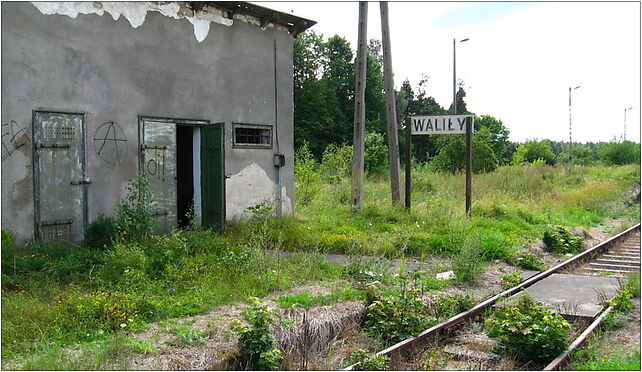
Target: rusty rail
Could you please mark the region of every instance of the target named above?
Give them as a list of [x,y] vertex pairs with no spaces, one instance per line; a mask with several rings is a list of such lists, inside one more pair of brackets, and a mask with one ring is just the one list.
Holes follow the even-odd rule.
[[571,352],[585,342],[585,341],[590,335],[601,323],[604,319],[613,309],[613,307],[609,307],[599,315],[575,341],[563,352],[545,367],[543,371],[548,371],[557,370],[569,357]]
[[[640,229],[640,223],[630,228],[563,262],[526,280],[518,285],[502,292],[478,304],[471,309],[456,315],[447,320],[424,331],[415,337],[407,339],[376,353],[376,355],[385,355],[391,357],[391,360],[420,341],[425,341],[430,337],[435,337],[441,332],[449,329],[478,315],[487,308],[496,303],[499,299],[513,295],[547,277],[559,271],[580,263],[601,252],[628,235],[633,232]],[[360,363],[356,363],[343,370],[351,370]]]

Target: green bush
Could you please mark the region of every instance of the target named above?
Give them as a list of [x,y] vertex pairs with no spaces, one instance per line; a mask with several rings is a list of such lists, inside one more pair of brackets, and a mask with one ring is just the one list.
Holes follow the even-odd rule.
[[633,295],[628,288],[622,288],[613,299],[608,301],[608,305],[614,308],[614,311],[621,312],[630,311],[633,307],[632,301]]
[[529,296],[525,294],[517,299],[515,303],[505,304],[498,308],[490,318],[486,320],[486,325],[489,330],[488,336],[492,338],[498,338],[498,350],[505,355],[513,357],[522,362],[528,362],[543,363],[560,354],[568,346],[567,334],[571,327],[567,321],[560,315],[553,312],[543,305],[535,301]]
[[500,279],[503,285],[504,289],[509,289],[514,287],[518,285],[524,280],[521,275],[521,271],[516,270],[511,273],[501,276]]
[[236,319],[230,324],[231,329],[235,332],[239,334],[238,345],[240,356],[239,361],[242,368],[248,370],[278,370],[280,365],[281,351],[273,345],[277,342],[269,331],[269,327],[275,320],[274,310],[269,307],[256,298],[250,298],[250,307],[243,312],[244,317],[250,325],[242,324],[240,320]]
[[103,264],[97,269],[97,276],[102,280],[111,285],[116,285],[120,284],[127,288],[133,289],[143,287],[148,278],[147,272],[148,270],[149,260],[142,247],[135,243],[117,243],[112,249],[104,254],[103,259]]
[[420,291],[413,288],[401,290],[395,290],[385,293],[379,285],[375,283],[368,286],[366,293],[366,307],[365,328],[369,334],[389,345],[417,335],[422,331],[437,323],[437,318],[431,314],[430,309],[421,297]]
[[554,165],[556,160],[555,156],[551,148],[550,140],[545,140],[539,141],[535,140],[531,140],[519,146],[514,154],[511,163],[513,165],[521,165],[525,163],[534,163],[538,160],[542,160],[548,165]]
[[388,150],[387,146],[384,142],[384,137],[380,133],[374,132],[366,133],[364,140],[364,169],[366,174],[372,176],[380,175],[384,174],[388,167]]
[[484,272],[483,253],[482,245],[479,236],[473,236],[468,238],[464,245],[456,255],[452,258],[452,268],[458,280],[465,283],[474,284],[479,280],[479,276]]
[[[445,135],[439,136],[438,143],[438,154],[432,159],[431,163],[437,171],[452,173],[460,172],[466,169],[466,150],[465,137],[460,135]],[[484,128],[473,136],[473,157],[472,172],[477,173],[486,173],[494,171],[497,167],[498,161],[490,144],[491,139],[487,129]]]
[[139,241],[143,240],[151,235],[155,224],[155,220],[152,216],[153,211],[151,206],[152,196],[149,186],[149,180],[142,171],[134,180],[128,183],[126,190],[127,194],[124,200],[117,206],[116,225],[116,230],[121,241]]
[[603,162],[610,165],[619,165],[639,163],[640,161],[640,144],[629,141],[624,141],[622,142],[601,143],[598,148],[598,154]]
[[87,225],[84,237],[84,245],[93,249],[101,249],[110,248],[113,244],[112,240],[114,239],[116,230],[116,222],[114,218],[100,214],[92,222]]
[[341,145],[329,144],[323,152],[321,165],[320,167],[323,177],[331,183],[336,183],[341,181],[341,180],[349,178],[352,170],[352,146],[345,144]]
[[389,370],[389,364],[390,358],[382,354],[378,355],[375,353],[371,353],[364,349],[358,349],[352,352],[348,360],[348,365],[352,365],[358,363],[352,370],[361,371],[378,371]]
[[304,144],[296,151],[294,160],[295,186],[297,202],[303,205],[307,204],[319,193],[319,185],[320,175],[319,166],[309,149],[308,143],[304,141]]
[[514,257],[514,262],[517,266],[521,268],[526,269],[541,271],[543,270],[544,266],[543,260],[536,254],[532,252],[528,251],[521,251],[516,253]]
[[582,251],[582,246],[583,238],[574,236],[566,229],[562,227],[555,227],[547,230],[544,234],[543,241],[551,252],[562,254],[570,253],[575,254]]

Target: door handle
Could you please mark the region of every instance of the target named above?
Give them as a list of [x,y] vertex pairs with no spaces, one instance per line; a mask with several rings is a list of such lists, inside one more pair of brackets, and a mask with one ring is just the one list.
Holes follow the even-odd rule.
[[71,181],[71,185],[88,185],[92,183],[93,182],[88,179],[83,179],[85,180]]

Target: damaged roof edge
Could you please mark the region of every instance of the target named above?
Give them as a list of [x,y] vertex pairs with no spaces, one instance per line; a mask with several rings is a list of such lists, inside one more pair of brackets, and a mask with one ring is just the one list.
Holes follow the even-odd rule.
[[235,14],[240,14],[252,16],[260,19],[260,27],[266,27],[268,23],[276,24],[287,28],[292,35],[296,38],[300,34],[317,23],[317,22],[293,15],[246,2],[235,2],[220,1],[216,2],[187,2],[195,10],[200,10],[205,5],[214,7],[227,12],[227,18],[232,19]]

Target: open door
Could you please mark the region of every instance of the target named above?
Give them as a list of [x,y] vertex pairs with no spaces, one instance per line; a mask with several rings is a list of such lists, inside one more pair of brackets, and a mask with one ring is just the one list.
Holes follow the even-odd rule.
[[224,226],[225,216],[225,194],[224,155],[224,123],[206,125],[201,127],[201,180],[202,202],[202,226],[205,228],[210,228],[222,231]]

